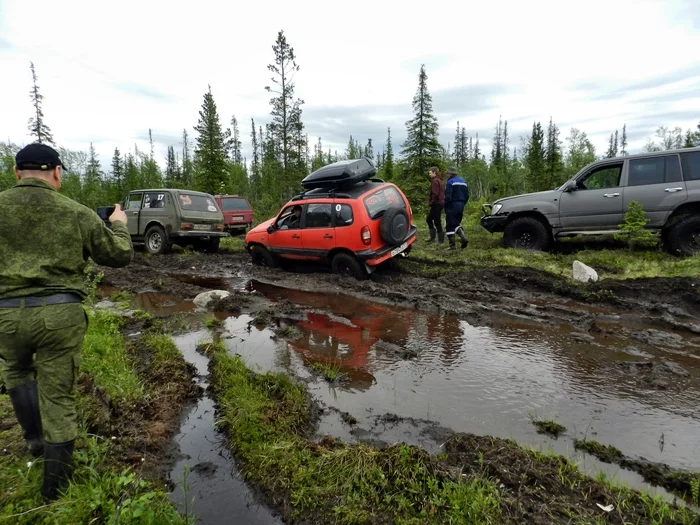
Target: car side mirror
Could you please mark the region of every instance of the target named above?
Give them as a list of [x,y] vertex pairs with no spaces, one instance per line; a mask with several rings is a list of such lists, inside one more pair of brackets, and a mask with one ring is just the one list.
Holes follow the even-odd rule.
[[267,233],[269,234],[273,234],[275,230],[275,227],[272,225],[270,225],[267,229]]
[[566,186],[565,189],[566,192],[569,192],[574,191],[578,189],[578,185],[576,181],[569,181]]

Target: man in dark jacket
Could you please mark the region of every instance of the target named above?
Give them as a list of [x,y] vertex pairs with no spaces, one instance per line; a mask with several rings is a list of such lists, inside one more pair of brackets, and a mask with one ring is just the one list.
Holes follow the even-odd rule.
[[459,177],[457,171],[454,167],[449,167],[446,172],[448,179],[446,184],[445,195],[446,229],[446,234],[448,238],[450,251],[456,249],[455,244],[455,235],[459,235],[462,249],[466,248],[468,241],[461,226],[461,222],[464,208],[469,198],[469,192],[467,184],[463,178]]
[[430,235],[429,242],[435,242],[437,233],[437,243],[444,243],[444,235],[441,222],[441,216],[444,205],[444,183],[441,175],[437,167],[431,167],[429,172],[431,180],[431,184],[429,200],[430,211],[427,217],[426,221],[429,227]]
[[6,386],[26,443],[34,456],[43,456],[44,475],[41,493],[47,501],[55,499],[71,473],[73,449],[78,430],[75,390],[81,358],[81,344],[87,328],[88,319],[81,303],[88,295],[84,273],[89,257],[97,264],[115,267],[127,267],[133,256],[132,241],[126,226],[127,217],[118,204],[110,218],[112,229],[107,228],[96,212],[59,193],[63,166],[56,150],[44,144],[30,144],[17,153],[15,170],[18,182],[14,187],[0,193],[0,362]]

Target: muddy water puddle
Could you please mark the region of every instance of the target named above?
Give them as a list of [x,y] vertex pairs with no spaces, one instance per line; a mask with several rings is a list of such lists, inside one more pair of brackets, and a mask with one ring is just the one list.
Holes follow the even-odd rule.
[[[321,430],[344,438],[399,439],[429,447],[439,443],[439,433],[425,436],[425,424],[407,425],[406,421],[429,421],[452,430],[511,438],[521,443],[551,447],[554,451],[583,460],[590,471],[604,470],[635,486],[643,486],[639,477],[574,452],[573,438],[587,438],[617,447],[627,454],[681,468],[700,469],[700,409],[696,406],[700,392],[699,367],[693,346],[685,357],[621,336],[597,333],[575,336],[571,328],[534,327],[527,323],[478,327],[449,315],[436,315],[364,301],[350,297],[302,292],[254,282],[252,288],[273,301],[288,300],[306,314],[306,320],[287,323],[299,332],[287,341],[247,343],[240,322],[229,319],[224,326],[231,342],[228,348],[264,369],[287,369],[302,377],[312,378],[309,389],[321,402],[357,418],[357,425],[346,425],[338,415],[325,418]],[[556,441],[538,434],[529,418],[555,418],[569,430]],[[314,363],[326,364],[345,375],[341,380],[330,384],[308,369]],[[388,413],[396,416],[394,422],[377,420]]]
[[[181,512],[196,516],[198,523],[207,524],[242,523],[257,525],[273,525],[282,523],[268,508],[259,504],[257,498],[240,477],[232,457],[225,444],[224,436],[215,429],[215,408],[213,400],[205,393],[195,406],[189,407],[185,412],[180,430],[174,439],[179,447],[181,457],[171,471],[170,480],[177,486],[170,496]],[[198,374],[198,382],[202,387],[207,388],[208,359],[196,351],[197,343],[212,339],[208,331],[202,330],[173,338],[187,360],[196,366]]]

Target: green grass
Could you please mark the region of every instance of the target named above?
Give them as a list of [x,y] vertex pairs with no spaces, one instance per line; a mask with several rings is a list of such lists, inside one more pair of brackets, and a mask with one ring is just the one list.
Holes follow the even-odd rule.
[[222,321],[213,316],[209,316],[205,317],[204,322],[205,326],[209,329],[213,329],[222,325]]
[[293,508],[292,516],[311,518],[315,522],[342,523],[373,523],[385,519],[399,523],[499,523],[498,489],[488,480],[463,478],[440,470],[436,459],[420,449],[405,445],[397,445],[381,451],[366,445],[346,445],[336,442],[319,445],[304,438],[310,419],[309,403],[304,389],[282,374],[257,375],[251,372],[240,358],[217,350],[212,357],[211,368],[215,393],[221,408],[219,419],[229,438],[231,446],[242,463],[247,478],[283,500]]
[[541,419],[534,416],[530,418],[532,423],[537,429],[538,433],[551,435],[557,438],[561,434],[566,431],[566,427],[565,427],[553,419]]
[[229,253],[241,253],[245,252],[245,247],[244,238],[238,237],[229,237],[223,238],[220,242],[220,252]]
[[624,243],[617,241],[611,236],[593,238],[582,236],[558,241],[552,251],[542,252],[503,248],[502,234],[490,234],[478,224],[482,213],[476,202],[468,206],[462,223],[470,245],[464,250],[446,251],[447,241],[442,245],[428,244],[429,232],[424,216],[414,215],[414,221],[419,231],[417,240],[407,261],[417,261],[426,263],[424,272],[442,273],[447,269],[436,267],[431,263],[440,262],[451,265],[447,268],[451,271],[458,269],[498,267],[527,267],[548,272],[557,275],[571,277],[573,260],[578,260],[594,268],[601,278],[625,279],[647,277],[697,277],[700,273],[700,255],[684,258],[672,256],[664,252],[657,246],[650,248],[630,251]]
[[341,371],[341,367],[339,363],[333,363],[315,362],[310,365],[311,368],[318,373],[327,381],[331,383],[341,380],[348,375]]
[[120,331],[126,319],[117,314],[102,310],[96,310],[88,313],[90,320],[87,333],[84,340],[82,353],[83,357],[82,368],[95,382],[102,387],[114,402],[130,402],[144,397],[144,388],[132,366],[131,360],[126,350],[125,340]]

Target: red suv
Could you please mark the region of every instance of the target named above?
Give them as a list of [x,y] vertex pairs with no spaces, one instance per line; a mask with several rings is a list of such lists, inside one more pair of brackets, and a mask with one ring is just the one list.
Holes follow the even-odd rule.
[[412,211],[408,200],[397,186],[371,177],[377,172],[370,158],[353,160],[338,162],[322,167],[301,181],[306,190],[286,204],[277,216],[262,223],[248,232],[245,239],[246,248],[251,254],[253,263],[270,267],[278,265],[281,259],[320,261],[330,262],[333,272],[351,275],[363,280],[380,264],[396,256],[407,256],[416,237],[417,230],[412,221]]
[[231,234],[235,234],[244,233],[247,227],[252,225],[254,213],[249,201],[244,197],[232,195],[215,195],[214,197],[224,216],[224,228]]

